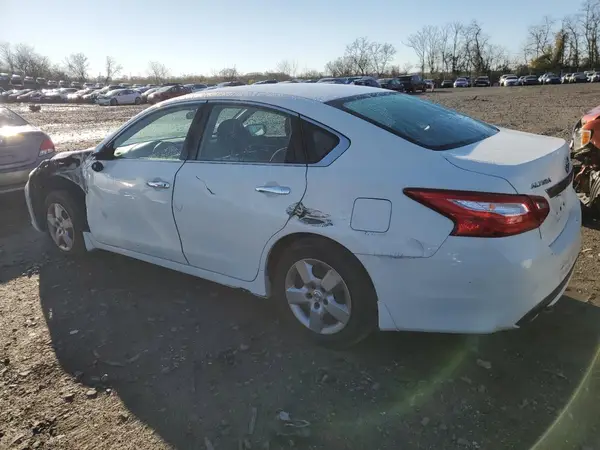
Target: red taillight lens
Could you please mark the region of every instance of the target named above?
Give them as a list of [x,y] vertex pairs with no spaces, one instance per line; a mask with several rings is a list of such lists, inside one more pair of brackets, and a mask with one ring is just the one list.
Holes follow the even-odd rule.
[[39,156],[43,156],[54,152],[55,151],[55,147],[51,139],[47,138],[42,141],[39,151]]
[[477,192],[411,188],[407,188],[403,190],[407,196],[447,217],[453,221],[455,226],[451,234],[455,236],[484,237],[504,237],[523,233],[538,228],[546,218],[549,212],[549,205],[545,197],[523,195],[484,193]]

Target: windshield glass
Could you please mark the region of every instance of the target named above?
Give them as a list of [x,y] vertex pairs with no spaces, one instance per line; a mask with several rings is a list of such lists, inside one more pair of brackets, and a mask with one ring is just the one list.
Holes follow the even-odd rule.
[[496,134],[498,130],[494,127],[438,105],[407,95],[389,92],[370,94],[335,100],[329,104],[370,122],[420,146],[434,150],[446,150],[474,143]]
[[0,128],[8,126],[20,126],[27,125],[27,122],[22,118],[8,109],[0,107]]

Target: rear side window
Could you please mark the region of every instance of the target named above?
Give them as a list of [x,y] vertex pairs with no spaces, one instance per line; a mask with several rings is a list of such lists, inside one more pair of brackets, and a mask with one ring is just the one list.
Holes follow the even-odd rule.
[[27,122],[19,116],[8,109],[0,107],[0,128],[7,126],[22,126],[27,125]]
[[307,159],[307,163],[310,164],[318,163],[339,144],[340,140],[336,135],[316,125],[304,120],[301,121],[302,129],[302,133],[306,149]]
[[476,120],[462,114],[427,101],[420,100],[412,96],[390,92],[385,92],[338,99],[327,103],[361,118],[420,146],[433,150],[445,150],[459,147],[483,140],[499,132],[495,127]]

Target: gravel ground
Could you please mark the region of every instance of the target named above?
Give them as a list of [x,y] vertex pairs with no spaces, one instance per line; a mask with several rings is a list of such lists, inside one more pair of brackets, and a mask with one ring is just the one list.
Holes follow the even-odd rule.
[[[211,449],[267,448],[340,449],[600,449],[600,301],[599,297],[600,225],[588,222],[583,231],[583,250],[567,293],[551,313],[544,314],[524,329],[486,336],[466,336],[407,333],[379,333],[350,351],[334,352],[313,346],[302,339],[269,302],[215,284],[116,255],[99,252],[71,261],[53,252],[45,237],[31,230],[21,194],[0,198],[2,217],[0,224],[0,449]],[[600,103],[600,84],[517,88],[486,88],[438,91],[425,97],[492,123],[517,129],[568,138],[570,127],[584,111]],[[60,150],[90,147],[143,107],[43,106],[41,113],[30,113],[25,106],[14,108],[52,136]],[[276,412],[281,409],[310,422],[310,436],[277,437]]]

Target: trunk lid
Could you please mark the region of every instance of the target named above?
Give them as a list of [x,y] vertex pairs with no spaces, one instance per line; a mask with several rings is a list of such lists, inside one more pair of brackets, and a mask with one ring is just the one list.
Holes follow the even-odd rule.
[[15,126],[3,127],[0,131],[0,170],[16,168],[33,163],[38,158],[41,144],[46,135],[34,126],[27,125]]
[[566,224],[572,209],[579,207],[577,196],[568,194],[572,186],[572,167],[569,154],[569,146],[564,140],[552,137],[542,136],[512,130],[503,129],[498,133],[482,141],[455,149],[443,152],[445,158],[451,163],[463,169],[505,179],[512,185],[517,193],[542,196],[550,203],[550,213],[540,228],[541,238],[550,245],[559,236]]

